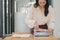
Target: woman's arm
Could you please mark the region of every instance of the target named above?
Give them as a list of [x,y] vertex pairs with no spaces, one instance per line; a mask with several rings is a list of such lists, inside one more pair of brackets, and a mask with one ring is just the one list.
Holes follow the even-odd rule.
[[52,7],[50,5],[49,10],[50,16],[49,20],[47,24],[48,24],[48,29],[51,33],[54,29],[55,25],[55,19],[53,14],[54,12]]
[[26,20],[25,20],[28,27],[33,28],[35,27],[36,28],[35,26],[37,26],[37,24],[35,20],[33,18],[33,10],[34,12],[33,7],[29,7],[31,8],[29,9],[27,15]]

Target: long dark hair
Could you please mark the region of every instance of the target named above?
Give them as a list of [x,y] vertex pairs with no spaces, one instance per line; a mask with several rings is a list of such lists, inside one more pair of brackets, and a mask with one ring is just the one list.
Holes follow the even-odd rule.
[[[49,0],[46,0],[45,11],[44,12],[45,16],[47,16],[49,12],[48,10],[49,6]],[[35,2],[34,6],[36,9],[39,5],[38,1],[40,0],[36,0],[36,4]]]

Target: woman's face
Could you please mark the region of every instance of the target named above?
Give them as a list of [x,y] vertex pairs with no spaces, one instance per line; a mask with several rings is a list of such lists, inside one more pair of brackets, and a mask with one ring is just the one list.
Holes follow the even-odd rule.
[[46,4],[46,0],[39,0],[39,6],[44,7]]

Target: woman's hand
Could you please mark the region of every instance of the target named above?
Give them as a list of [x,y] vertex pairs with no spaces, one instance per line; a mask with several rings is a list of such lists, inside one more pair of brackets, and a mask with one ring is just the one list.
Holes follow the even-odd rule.
[[37,22],[35,22],[34,27],[35,30],[39,30],[39,26],[38,26]]
[[48,33],[52,33],[53,31],[53,29],[49,28],[48,31]]

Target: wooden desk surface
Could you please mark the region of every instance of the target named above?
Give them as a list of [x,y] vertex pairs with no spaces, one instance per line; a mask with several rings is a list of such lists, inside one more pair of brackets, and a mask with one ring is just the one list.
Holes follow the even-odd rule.
[[[59,40],[55,37],[50,36],[52,37],[43,37],[37,38],[33,36],[26,38],[15,38],[11,36],[9,37],[7,37],[3,40]],[[14,34],[18,34],[16,33],[11,33]],[[20,33],[19,32],[19,34],[20,34]],[[25,34],[25,33],[24,32],[24,34]]]

